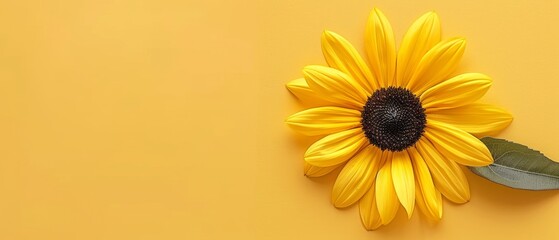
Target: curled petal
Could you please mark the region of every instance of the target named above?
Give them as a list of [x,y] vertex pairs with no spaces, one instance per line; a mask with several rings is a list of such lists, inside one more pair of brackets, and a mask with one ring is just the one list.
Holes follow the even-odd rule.
[[366,28],[365,39],[365,48],[374,77],[379,83],[381,87],[385,87],[394,85],[394,78],[396,67],[396,50],[394,36],[392,28],[389,22],[384,15],[379,9],[374,8],[369,17]]
[[374,78],[365,62],[354,47],[345,39],[341,36],[333,32],[328,31],[324,31],[322,37],[322,48],[323,54],[329,66],[345,73],[352,77],[362,88],[366,90],[368,94],[372,93],[374,89],[378,89],[379,86],[377,82]]
[[437,121],[449,124],[472,134],[477,137],[491,136],[496,134],[508,126],[509,126],[513,119],[512,115],[507,111],[489,104],[475,103],[469,105],[448,109],[427,109],[427,118]]
[[394,187],[397,196],[400,202],[408,214],[408,218],[411,218],[414,209],[415,197],[415,191],[414,174],[412,164],[410,160],[410,157],[406,151],[402,151],[398,152],[393,153],[391,170]]
[[354,109],[361,109],[367,100],[368,95],[362,87],[353,79],[346,74],[335,69],[322,66],[314,65],[312,66],[308,66],[303,69],[303,73],[308,84],[311,90],[329,101],[343,104],[344,107],[350,107]]
[[425,130],[425,137],[429,139],[435,146],[440,153],[448,159],[455,161],[463,165],[472,166],[485,166],[490,164],[493,162],[493,158],[486,145],[477,138],[470,134],[464,131],[450,125],[444,123],[431,120],[428,120]]
[[368,230],[374,230],[381,226],[382,222],[377,206],[375,194],[375,184],[372,184],[369,189],[362,198],[359,203],[359,210],[362,222],[364,227]]
[[416,202],[421,211],[426,215],[432,219],[436,220],[440,220],[442,217],[442,198],[440,192],[436,189],[428,167],[424,160],[417,150],[413,147],[407,149],[412,161],[415,179],[416,193]]
[[472,103],[484,96],[492,84],[492,80],[486,75],[478,73],[465,73],[457,76],[436,85],[425,91],[420,97],[422,105],[425,109],[438,109],[458,107]]
[[407,86],[420,61],[427,52],[441,40],[441,29],[439,17],[435,12],[428,12],[415,21],[407,31],[402,41],[397,59],[397,82],[398,86]]
[[297,113],[287,118],[286,123],[293,129],[303,134],[311,136],[329,134],[362,126],[361,125],[361,112],[356,110],[338,107],[318,107],[305,110]]
[[381,150],[372,145],[368,145],[368,146],[355,155],[345,166],[338,176],[332,190],[332,202],[336,207],[341,208],[347,207],[353,204],[359,200],[371,186],[378,170],[381,159]]
[[416,70],[410,79],[407,85],[409,89],[417,95],[421,95],[424,91],[441,82],[454,72],[459,64],[465,49],[466,41],[462,37],[441,42],[435,46],[425,54],[419,63]]
[[[380,215],[382,224],[385,225],[389,224],[394,218],[400,206],[397,194],[396,193],[394,187],[391,170],[391,162],[388,160],[384,164],[379,171],[376,178],[375,187],[375,191],[377,207]],[[386,156],[386,159],[390,159],[392,154],[388,152],[384,152],[382,157]]]
[[454,162],[443,157],[433,145],[428,140],[420,139],[416,145],[416,147],[421,156],[425,161],[429,169],[436,187],[447,199],[456,203],[464,203],[470,200],[470,191],[468,182],[463,172],[460,168],[459,165]]
[[329,135],[319,140],[310,146],[307,150],[304,157],[306,162],[311,165],[319,167],[330,167],[345,162],[358,152],[361,148],[368,144],[368,139],[362,134],[362,129],[358,128],[359,129],[352,129]]

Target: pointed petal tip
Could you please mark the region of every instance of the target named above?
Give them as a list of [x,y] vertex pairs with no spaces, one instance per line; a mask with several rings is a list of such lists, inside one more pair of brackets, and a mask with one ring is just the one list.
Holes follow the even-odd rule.
[[466,195],[455,196],[459,198],[453,199],[449,199],[449,198],[445,196],[448,199],[452,202],[456,204],[465,204],[469,202],[471,196],[469,190],[468,192],[464,193]]
[[348,207],[353,205],[354,204],[348,205],[344,204],[341,202],[337,201],[337,200],[335,196],[332,196],[331,202],[334,207],[338,209],[344,209]]
[[499,111],[501,115],[500,118],[502,118],[505,123],[503,129],[507,127],[514,121],[514,117],[511,112],[510,112],[507,110],[502,108],[498,108],[498,112]]
[[[369,22],[376,22],[372,19],[376,19],[378,21],[380,19],[386,19],[386,17],[384,13],[378,8],[374,8],[372,9],[369,15]],[[389,21],[387,20],[386,20],[387,22]],[[372,20],[374,21],[371,21]]]
[[306,75],[308,71],[313,69],[313,65],[306,65],[308,66],[304,66],[301,71],[305,77],[305,75]]
[[465,47],[465,46],[467,42],[466,38],[464,37],[454,37],[456,38],[452,38],[449,42],[452,42],[452,44],[458,44],[462,46],[460,47]]
[[284,123],[288,124],[290,121],[290,119],[295,115],[291,115],[289,116],[284,119]]
[[333,44],[330,42],[335,41],[341,41],[338,39],[343,39],[343,37],[335,32],[326,29],[324,30],[323,31],[321,37],[321,41],[323,45],[329,45]]
[[411,205],[410,209],[408,211],[408,207],[407,209],[405,205],[404,207],[405,209],[409,220],[410,219],[411,219],[412,216],[414,211],[414,205]]
[[297,131],[298,130],[296,124],[288,119],[285,119],[284,121],[284,125],[285,124],[291,129],[300,134],[302,134],[306,136],[311,136],[313,135],[305,134],[305,132]]
[[385,15],[383,13],[379,8],[376,7],[375,6],[371,12],[371,14],[381,15]]
[[305,65],[307,66],[303,67],[302,72],[303,74],[307,74],[313,72],[318,72],[322,70],[327,70],[332,69],[331,67],[320,65]]
[[441,220],[443,216],[443,212],[441,208],[437,213],[431,214],[428,215],[427,213],[423,214],[426,216],[431,220],[435,220],[433,221],[437,222]]
[[411,219],[411,216],[413,215],[414,209],[414,205],[416,204],[405,204],[407,205],[402,204],[403,207],[408,217],[408,219]]
[[340,166],[336,165],[332,166],[323,168],[310,165],[306,163],[305,162],[304,169],[304,176],[310,178],[314,178],[323,176],[328,174]]
[[458,46],[459,48],[457,49],[462,49],[466,47],[467,43],[467,42],[466,38],[462,37],[453,37],[446,40],[444,40],[439,43],[440,45],[443,49],[446,48],[453,46]]
[[402,204],[403,207],[408,217],[408,219],[411,219],[411,217],[413,214],[415,208],[414,205],[416,204],[408,205],[409,204],[404,205]]
[[493,80],[489,78],[485,80],[487,82],[483,85],[485,85],[484,88],[488,88],[487,89],[491,87],[493,84]]
[[438,14],[434,11],[429,11],[425,13],[416,20],[421,20],[420,22],[426,23],[427,22],[436,22],[436,25],[440,25],[440,18]]
[[439,21],[440,17],[439,17],[438,13],[433,10],[426,12],[424,15],[426,18],[431,19],[438,21]]
[[322,31],[321,37],[321,41],[324,45],[324,41],[325,42],[327,37],[329,33],[329,31],[325,29]]
[[470,201],[469,196],[460,196],[456,195],[451,197],[444,194],[443,195],[444,197],[450,201],[455,204],[465,204],[469,202]]
[[343,202],[345,201],[341,201],[341,200],[338,194],[337,194],[333,191],[332,190],[331,197],[331,203],[335,208],[342,209],[348,207],[348,205]]
[[327,29],[324,29],[322,33],[322,39],[325,40],[327,38],[332,38],[334,36],[339,35],[334,32]]
[[514,116],[509,111],[502,109],[503,119],[504,117],[506,122],[507,120],[507,126],[511,124],[510,123],[514,120]]
[[383,224],[371,225],[373,226],[368,226],[364,224],[365,225],[363,225],[366,230],[369,231],[374,231],[381,227],[382,225]]
[[[308,65],[304,67],[303,66],[302,73],[305,80],[306,82],[312,75],[312,73],[314,73],[318,72],[318,69],[322,68],[325,66],[315,65]],[[307,83],[308,85],[308,82]]]
[[436,221],[438,221],[442,219],[443,215],[443,208],[442,201],[442,197],[439,193],[439,197],[441,202],[437,209],[435,210],[438,211],[434,214],[430,216]]
[[284,124],[285,124],[289,127],[293,128],[296,123],[292,121],[292,119],[294,116],[295,115],[291,115],[284,119]]
[[298,87],[300,87],[301,83],[301,79],[295,79],[290,81],[285,84],[286,89],[293,93],[294,89]]

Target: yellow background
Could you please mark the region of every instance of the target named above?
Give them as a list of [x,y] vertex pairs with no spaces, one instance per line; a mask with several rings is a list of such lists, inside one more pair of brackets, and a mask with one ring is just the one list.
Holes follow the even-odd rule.
[[337,210],[329,202],[334,175],[316,179],[304,178],[302,171],[302,155],[313,140],[296,135],[283,124],[284,118],[302,108],[283,86],[287,81],[299,77],[301,68],[308,64],[324,64],[319,41],[323,28],[338,32],[362,50],[365,21],[373,6],[381,8],[392,22],[398,41],[412,21],[428,10],[437,10],[442,20],[444,37],[465,36],[469,44],[460,70],[482,72],[494,77],[494,85],[484,100],[508,108],[515,116],[515,121],[501,136],[539,149],[555,160],[559,159],[559,129],[558,125],[559,53],[559,3],[553,0],[393,1],[315,1],[278,0],[220,1],[151,1],[123,0],[75,1],[71,0],[39,1],[4,0],[0,2],[0,239],[466,239],[495,237],[499,239],[556,239],[559,216],[559,195],[555,192],[534,192],[514,190],[494,184],[468,173],[472,194],[471,202],[463,206],[445,202],[444,219],[437,224],[430,223],[416,212],[409,221],[401,211],[393,224],[374,232],[366,232],[361,225],[357,208]]

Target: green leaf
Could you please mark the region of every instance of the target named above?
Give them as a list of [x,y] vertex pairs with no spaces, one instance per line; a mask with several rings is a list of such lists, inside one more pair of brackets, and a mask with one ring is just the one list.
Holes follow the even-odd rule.
[[482,167],[469,167],[474,173],[491,181],[514,188],[532,190],[542,190],[559,189],[559,163],[553,161],[546,157],[538,151],[529,148],[523,145],[500,139],[487,137],[480,139],[488,148],[494,159],[494,163],[490,165]]

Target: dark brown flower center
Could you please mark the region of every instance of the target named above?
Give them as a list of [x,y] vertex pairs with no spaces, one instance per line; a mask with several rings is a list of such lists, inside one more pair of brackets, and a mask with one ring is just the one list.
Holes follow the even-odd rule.
[[369,140],[369,142],[383,150],[397,151],[401,151],[413,145],[420,139],[423,134],[426,122],[425,110],[422,106],[418,97],[408,90],[400,87],[389,87],[387,88],[382,88],[374,92],[368,99],[363,109],[361,123],[365,134]]

